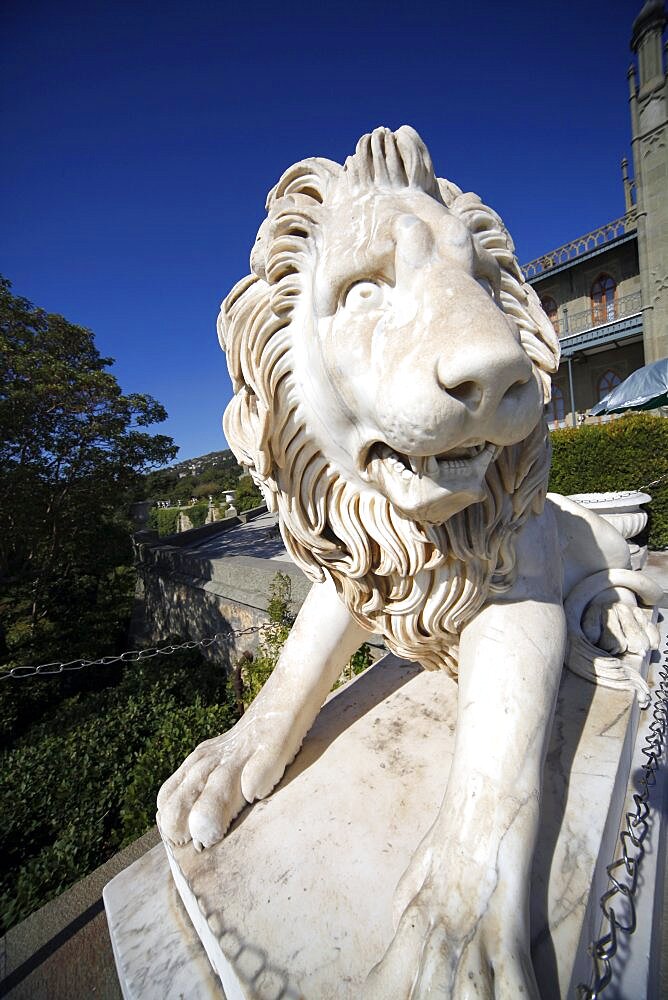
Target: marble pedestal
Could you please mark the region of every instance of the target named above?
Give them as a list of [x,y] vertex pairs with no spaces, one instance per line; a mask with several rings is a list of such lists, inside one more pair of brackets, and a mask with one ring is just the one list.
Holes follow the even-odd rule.
[[[433,819],[445,785],[454,742],[457,687],[444,673],[426,673],[389,655],[329,700],[283,782],[270,798],[245,811],[222,843],[207,852],[159,846],[116,878],[105,888],[105,902],[124,997],[141,1000],[227,996],[228,1000],[354,1000],[369,969],[381,957],[392,936],[391,905],[393,890],[413,851]],[[598,901],[607,880],[605,866],[616,856],[618,827],[628,789],[639,711],[632,695],[603,690],[564,673],[545,777],[539,846],[534,865],[532,899],[533,958],[544,1000],[574,995],[575,985],[590,973],[586,947],[600,927]],[[174,883],[192,922],[175,896]]]

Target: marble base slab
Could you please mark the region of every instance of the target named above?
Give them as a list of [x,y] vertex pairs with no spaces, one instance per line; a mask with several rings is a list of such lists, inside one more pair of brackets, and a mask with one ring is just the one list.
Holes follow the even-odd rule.
[[[192,966],[189,990],[179,993],[170,978],[185,960],[177,959],[174,938],[162,942],[164,974],[142,972],[167,930],[164,893],[169,892],[165,851],[161,845],[121,874],[104,891],[124,996],[138,1000],[211,995],[192,992],[205,950],[229,1000],[354,1000],[370,968],[382,955],[392,936],[391,905],[393,890],[414,849],[434,818],[446,781],[454,743],[457,688],[447,674],[426,673],[389,655],[330,699],[280,786],[270,798],[246,810],[220,845],[198,855],[190,846],[166,849],[175,882],[196,932],[197,957]],[[598,900],[606,883],[605,867],[615,855],[618,825],[626,793],[639,712],[631,695],[603,690],[564,673],[546,771],[540,840],[534,866],[532,904],[533,956],[544,1000],[573,995],[575,984],[588,975],[587,943],[599,932]],[[151,911],[156,930],[149,931]]]
[[103,896],[120,985],[125,999],[151,998],[167,1000],[220,1000],[223,995],[219,980],[193,927],[174,883],[163,846],[159,844],[104,887]]

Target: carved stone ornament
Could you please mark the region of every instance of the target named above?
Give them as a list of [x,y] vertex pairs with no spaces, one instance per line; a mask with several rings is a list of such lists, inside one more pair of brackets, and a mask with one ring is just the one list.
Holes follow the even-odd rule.
[[646,493],[636,490],[601,493],[590,493],[570,495],[570,499],[596,512],[616,528],[625,539],[630,540],[641,532],[646,527],[648,519],[648,512],[642,509],[642,505],[651,502],[651,497]]
[[566,650],[576,670],[608,685],[636,689],[646,702],[646,686],[624,657],[648,649],[659,638],[635,600],[651,605],[660,595],[652,582],[629,570],[629,549],[621,535],[599,516],[562,497],[546,496],[550,451],[544,411],[559,356],[558,338],[515,260],[513,242],[498,215],[473,195],[436,176],[427,148],[413,129],[405,126],[394,132],[382,127],[363,137],[344,165],[318,158],[301,161],[286,171],[267,197],[267,213],[251,255],[251,273],[234,287],[222,305],[218,327],[235,391],[223,420],[229,444],[278,514],[286,549],[314,583],[274,672],[249,710],[231,731],[198,747],[159,792],[159,822],[166,837],[199,850],[217,842],[244,805],[269,794],[296,753],[342,667],[370,631],[381,634],[390,649],[431,669],[447,669],[460,681],[456,749],[440,811],[395,891],[395,939],[368,976],[366,998],[538,997],[528,946],[529,876],[537,832],[542,765]]

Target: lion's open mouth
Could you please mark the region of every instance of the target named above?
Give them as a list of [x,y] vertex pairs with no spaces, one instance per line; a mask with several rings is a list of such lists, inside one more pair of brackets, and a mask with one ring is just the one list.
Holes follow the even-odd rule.
[[469,441],[464,445],[433,455],[419,456],[403,454],[383,442],[376,442],[367,449],[361,461],[360,475],[363,480],[374,486],[405,514],[436,523],[483,497],[485,476],[488,467],[497,457],[502,447],[485,441]]
[[470,468],[471,462],[487,449],[493,458],[498,450],[497,446],[481,441],[466,447],[456,448],[443,453],[429,456],[411,456],[400,453],[383,442],[375,442],[367,452],[364,464],[367,473],[373,474],[373,466],[379,464],[392,474],[398,475],[407,482],[414,477],[422,478],[426,477],[437,482],[442,478]]

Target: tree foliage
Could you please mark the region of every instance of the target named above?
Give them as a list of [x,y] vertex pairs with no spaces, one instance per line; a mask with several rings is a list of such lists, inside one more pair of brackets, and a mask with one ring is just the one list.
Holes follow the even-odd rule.
[[150,511],[148,521],[149,527],[158,531],[160,536],[165,536],[173,534],[177,532],[180,507],[169,507],[167,508],[154,508]]
[[146,476],[142,494],[147,499],[181,502],[188,501],[192,498],[215,496],[225,491],[235,490],[243,471],[231,451],[227,449],[198,459],[191,460],[191,467],[186,461],[170,468],[153,471]]
[[248,473],[240,478],[235,491],[234,506],[239,513],[252,509],[263,503],[263,497]]
[[[54,658],[100,652],[99,624],[106,637],[105,648],[116,639],[116,627],[127,615],[132,576],[118,569],[132,562],[127,508],[142,487],[142,475],[151,465],[164,463],[174,457],[176,449],[168,436],[149,434],[145,428],[166,418],[165,409],[148,395],[122,393],[115,377],[107,370],[112,360],[99,355],[92,332],[34,307],[29,301],[12,295],[10,283],[0,277],[0,624],[0,659],[17,664],[35,658]],[[76,647],[86,637],[85,649]]]
[[292,583],[289,575],[279,572],[274,577],[270,585],[270,599],[267,610],[270,627],[262,635],[257,652],[251,656],[243,656],[237,665],[237,671],[240,678],[241,699],[245,708],[254,700],[275,667],[295,619],[292,608]]
[[[0,877],[0,933],[103,863],[120,848],[143,834],[154,822],[158,788],[197,744],[230,728],[238,717],[233,694],[222,665],[203,660],[197,652],[191,651],[111,668],[89,668],[89,674],[101,669],[99,688],[65,698],[55,709],[20,735],[15,734],[0,757],[0,770],[4,777],[0,813],[0,852],[4,860]],[[55,684],[57,679],[33,680],[3,684]]]

